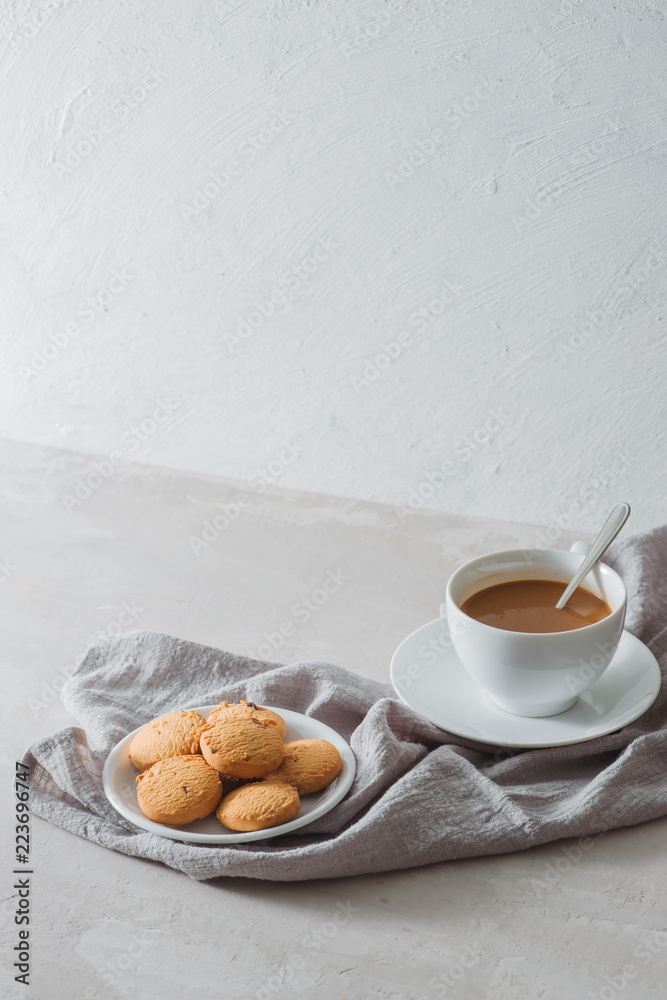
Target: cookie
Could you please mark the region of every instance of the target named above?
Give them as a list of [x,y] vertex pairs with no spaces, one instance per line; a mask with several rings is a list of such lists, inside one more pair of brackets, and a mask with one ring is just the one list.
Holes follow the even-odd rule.
[[342,767],[342,759],[336,747],[328,741],[320,739],[301,739],[284,744],[284,758],[280,766],[264,778],[265,782],[289,783],[295,786],[301,796],[323,789],[337,777]]
[[231,777],[246,779],[263,777],[279,766],[283,758],[283,742],[277,727],[268,721],[253,718],[219,720],[208,724],[201,734],[200,739],[201,751],[207,762],[219,772]]
[[286,735],[286,724],[280,715],[255,703],[242,700],[237,704],[230,704],[224,701],[210,713],[208,722],[222,721],[232,718],[250,719],[248,718],[264,719],[277,727],[283,741]]
[[202,755],[179,755],[161,760],[136,778],[138,803],[143,813],[152,821],[173,825],[184,825],[212,813],[221,800],[223,788],[219,773],[207,764]]
[[250,831],[261,830],[287,822],[296,816],[300,808],[300,799],[295,786],[287,784],[259,782],[245,785],[224,796],[216,811],[216,816],[222,824],[230,829],[238,831]]
[[146,725],[135,735],[130,744],[129,753],[133,763],[138,770],[145,770],[160,760],[179,755],[198,754],[200,749],[199,744],[200,733],[206,725],[206,721],[199,713],[192,711],[177,711],[153,720]]

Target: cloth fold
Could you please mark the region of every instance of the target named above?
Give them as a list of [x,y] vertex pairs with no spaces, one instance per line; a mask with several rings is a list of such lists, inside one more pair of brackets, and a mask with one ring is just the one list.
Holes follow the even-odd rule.
[[[35,814],[75,834],[122,853],[156,860],[200,880],[226,875],[286,881],[336,877],[405,868],[478,855],[504,853],[566,837],[591,835],[667,815],[667,690],[664,684],[655,703],[642,717],[618,732],[585,743],[551,749],[517,751],[479,744],[441,731],[402,704],[390,685],[369,680],[334,664],[307,661],[286,665],[259,661],[158,633],[141,631],[100,639],[89,648],[62,691],[64,705],[81,724],[35,742],[23,758],[31,766],[32,808]],[[357,775],[348,795],[332,811],[296,833],[258,842],[223,847],[181,843],[140,830],[113,810],[102,789],[103,764],[114,745],[136,727],[168,711],[241,698],[307,714],[333,727],[350,743],[357,761]],[[649,646],[660,664],[663,677],[667,668],[667,526],[615,544],[607,560],[624,578],[630,595],[626,627]]]

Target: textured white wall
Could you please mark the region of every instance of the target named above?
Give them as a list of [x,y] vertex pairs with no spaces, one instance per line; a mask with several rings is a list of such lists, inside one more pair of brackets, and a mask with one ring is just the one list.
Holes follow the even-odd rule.
[[1,163],[0,276],[3,303],[0,432],[6,436],[104,455],[106,472],[123,458],[318,491],[503,518],[592,529],[616,498],[633,503],[635,528],[665,520],[665,285],[667,30],[660,5],[597,0],[530,3],[345,0],[146,0],[120,3],[23,0],[3,5],[0,122]]

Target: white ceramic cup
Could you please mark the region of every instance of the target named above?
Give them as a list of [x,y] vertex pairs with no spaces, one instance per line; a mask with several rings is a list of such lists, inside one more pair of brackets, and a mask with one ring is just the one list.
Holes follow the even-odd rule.
[[446,612],[454,649],[466,670],[500,708],[512,714],[530,717],[543,717],[558,714],[572,707],[579,696],[601,676],[615,653],[623,631],[627,599],[626,589],[620,575],[601,562],[584,580],[582,586],[605,600],[612,610],[611,614],[598,622],[571,631],[548,633],[527,633],[503,630],[477,621],[461,611],[460,605],[480,590],[493,585],[515,580],[542,579],[562,582],[564,588],[581,564],[588,546],[577,542],[571,551],[531,549],[502,550],[473,559],[454,572],[448,583],[446,595]]

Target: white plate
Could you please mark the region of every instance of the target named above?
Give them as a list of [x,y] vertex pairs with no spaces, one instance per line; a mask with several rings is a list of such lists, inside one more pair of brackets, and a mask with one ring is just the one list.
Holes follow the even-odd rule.
[[643,714],[655,700],[660,689],[661,677],[659,665],[650,650],[631,633],[624,631],[617,652],[601,677],[568,711],[547,718],[526,718],[506,713],[495,705],[486,693],[468,674],[453,649],[446,621],[439,619],[423,626],[403,640],[392,657],[390,671],[392,684],[404,703],[439,728],[465,738],[495,745],[524,748],[546,748],[584,742],[620,729]]
[[[342,771],[325,790],[301,797],[302,806],[296,818],[286,823],[265,830],[246,832],[227,831],[214,815],[193,822],[184,827],[164,825],[149,820],[138,807],[135,780],[138,774],[128,755],[130,742],[141,727],[126,736],[109,754],[103,770],[103,787],[109,801],[120,814],[140,828],[168,838],[185,842],[222,845],[263,840],[292,832],[309,824],[332,809],[347,794],[354,780],[356,764],[352,750],[340,735],[322,722],[296,712],[265,705],[285,719],[287,727],[286,741],[301,739],[326,739],[339,749],[342,759]],[[191,708],[206,718],[218,704]]]

